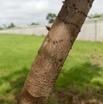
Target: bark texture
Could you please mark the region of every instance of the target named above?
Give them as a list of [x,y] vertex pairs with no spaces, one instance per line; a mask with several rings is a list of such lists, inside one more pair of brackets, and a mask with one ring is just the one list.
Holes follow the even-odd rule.
[[63,5],[63,6],[54,23],[50,30],[41,47],[35,60],[32,65],[31,69],[27,77],[22,91],[19,98],[18,103],[19,104],[46,104],[48,98],[53,89],[53,87],[60,71],[69,52],[77,36],[80,31],[83,24],[92,5],[93,1],[94,0],[66,0]]

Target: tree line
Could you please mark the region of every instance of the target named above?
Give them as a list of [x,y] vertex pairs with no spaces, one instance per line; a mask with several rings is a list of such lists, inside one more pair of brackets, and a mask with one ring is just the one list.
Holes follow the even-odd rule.
[[[56,14],[54,13],[48,13],[46,17],[46,19],[50,25],[51,24],[55,21],[56,17]],[[95,13],[96,14],[92,14],[87,17],[87,18],[92,19],[96,19],[103,18],[103,14]],[[11,22],[8,26],[4,25],[3,27],[0,27],[0,30],[13,28],[17,26],[12,22],[12,24]],[[39,25],[39,23],[33,22],[29,25]]]

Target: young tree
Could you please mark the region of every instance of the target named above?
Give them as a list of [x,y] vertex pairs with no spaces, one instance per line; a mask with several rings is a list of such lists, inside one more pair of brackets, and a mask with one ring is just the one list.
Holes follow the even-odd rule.
[[56,14],[50,13],[49,12],[46,18],[48,21],[48,23],[53,23],[54,22],[56,18]]
[[43,43],[34,62],[33,63],[30,71],[26,79],[24,86],[20,95],[18,104],[46,104],[49,96],[53,89],[53,87],[60,71],[69,52],[82,26],[92,5],[93,1],[94,0],[65,0],[64,4],[53,25]]
[[12,28],[16,27],[15,26],[14,23],[11,23],[7,28],[7,29]]

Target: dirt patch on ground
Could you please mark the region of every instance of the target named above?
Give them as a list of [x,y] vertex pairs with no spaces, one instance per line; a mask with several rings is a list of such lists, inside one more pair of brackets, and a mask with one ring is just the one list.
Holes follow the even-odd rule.
[[[103,96],[102,98],[103,95],[99,93],[99,94],[93,91],[89,91],[83,94],[78,94],[70,92],[72,93],[68,93],[63,91],[57,91],[59,92],[55,92],[51,95],[50,99],[50,103],[48,104],[103,104],[103,98],[102,100]],[[100,96],[102,97],[99,97]]]
[[91,55],[91,59],[90,59],[93,64],[97,64],[101,66],[102,68],[103,66],[103,53],[99,54],[101,53],[97,54],[99,53],[94,53],[96,54]]

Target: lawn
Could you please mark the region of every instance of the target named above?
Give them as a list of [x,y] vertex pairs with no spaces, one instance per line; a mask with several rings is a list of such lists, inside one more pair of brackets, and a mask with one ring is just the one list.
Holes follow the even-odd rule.
[[[55,86],[53,93],[49,99],[48,103],[51,104],[79,104],[84,101],[84,104],[92,104],[89,102],[98,102],[95,104],[99,104],[99,103],[103,104],[103,43],[97,42],[77,41],[76,41],[73,46],[72,50],[71,50],[65,63],[60,74]],[[35,58],[39,48],[44,40],[44,36],[39,36],[15,35],[7,35],[1,34],[0,37],[0,104],[16,104],[16,100],[21,89],[23,85],[24,81],[34,59]]]

